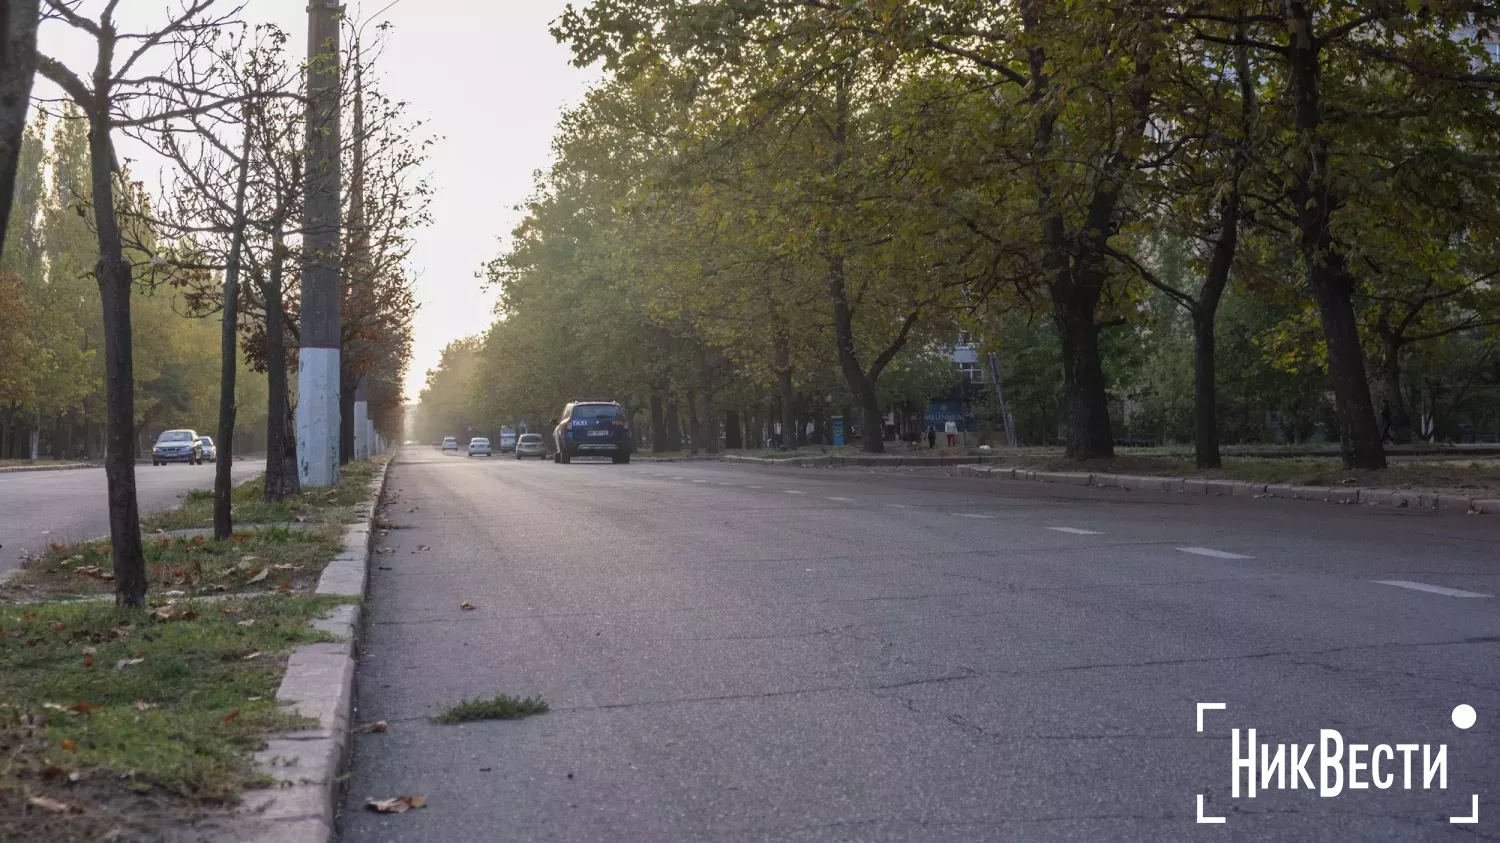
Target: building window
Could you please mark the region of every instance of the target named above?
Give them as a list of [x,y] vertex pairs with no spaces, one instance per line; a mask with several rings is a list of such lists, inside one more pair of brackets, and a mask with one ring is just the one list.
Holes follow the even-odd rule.
[[980,364],[976,363],[960,363],[959,365],[964,378],[968,383],[975,384],[985,382],[985,376],[984,371]]

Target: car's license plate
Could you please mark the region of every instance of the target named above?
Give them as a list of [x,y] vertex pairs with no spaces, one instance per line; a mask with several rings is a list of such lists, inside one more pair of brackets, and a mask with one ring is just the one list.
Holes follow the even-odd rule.
[[589,431],[589,436],[609,436],[610,431],[602,429],[597,429]]

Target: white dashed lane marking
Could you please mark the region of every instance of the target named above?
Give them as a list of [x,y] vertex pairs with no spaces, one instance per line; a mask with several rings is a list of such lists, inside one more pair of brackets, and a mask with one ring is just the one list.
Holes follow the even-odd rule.
[[1251,559],[1255,557],[1208,548],[1201,547],[1181,547],[1176,549],[1181,552],[1208,557],[1227,559]]
[[1059,532],[1080,535],[1103,535],[1100,531],[1090,530],[1072,527],[1057,527],[1047,527],[1047,529]]
[[803,495],[806,493],[802,491],[792,490],[784,490],[785,494],[798,495]]
[[984,519],[986,520],[993,519],[997,516],[974,513],[953,513],[958,517],[977,519]]
[[1491,595],[1409,581],[1376,581],[1377,583],[1392,586],[1426,592],[1446,596],[1464,598],[1484,598],[1493,597]]
[[846,502],[853,502],[853,498],[834,496],[830,496],[828,499],[833,501]]

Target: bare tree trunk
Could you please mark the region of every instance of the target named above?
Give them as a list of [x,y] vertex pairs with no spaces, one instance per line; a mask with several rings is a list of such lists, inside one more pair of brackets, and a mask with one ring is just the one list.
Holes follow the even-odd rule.
[[252,133],[251,118],[247,107],[245,115],[230,248],[225,275],[221,327],[221,368],[220,401],[216,447],[214,501],[214,536],[220,541],[228,539],[233,531],[232,514],[232,472],[235,424],[237,415],[236,394],[238,320],[241,262],[245,236],[245,209],[248,187]]
[[1386,336],[1383,343],[1382,376],[1384,391],[1390,411],[1390,434],[1394,441],[1401,444],[1409,444],[1412,440],[1412,431],[1410,414],[1407,408],[1404,394],[1401,387],[1401,365],[1400,358],[1402,343],[1393,336]]
[[1288,16],[1288,81],[1299,145],[1297,179],[1290,192],[1298,205],[1300,245],[1310,287],[1317,303],[1328,352],[1328,374],[1333,388],[1344,464],[1350,468],[1385,469],[1386,459],[1369,388],[1359,333],[1352,302],[1355,280],[1333,239],[1330,223],[1333,203],[1339,200],[1329,182],[1329,141],[1322,124],[1320,80],[1321,44],[1316,40],[1312,7],[1301,0],[1290,0],[1284,5]]
[[742,430],[740,413],[733,409],[725,410],[725,449],[730,450],[739,450],[743,448]]
[[681,431],[677,404],[674,400],[667,408],[666,420],[667,446],[666,450],[670,452],[676,452],[681,450]]
[[[339,455],[339,465],[346,465],[353,459],[355,431],[354,406],[360,376],[341,369],[341,386],[339,398],[340,414]],[[351,355],[341,354],[341,361],[348,360]]]
[[663,397],[666,391],[664,384],[659,383],[653,390],[650,399],[651,437],[652,449],[654,453],[662,453],[668,449],[667,442],[668,434],[664,418]]
[[5,237],[13,202],[15,183],[31,90],[37,63],[36,39],[39,16],[39,0],[0,0],[0,253],[4,250]]
[[286,496],[300,493],[300,476],[298,472],[294,415],[290,400],[286,342],[285,314],[282,309],[282,287],[286,253],[282,236],[279,232],[273,240],[271,269],[262,286],[262,296],[266,313],[267,351],[266,355],[268,394],[265,499],[270,502],[280,501]]
[[698,455],[703,436],[698,409],[697,394],[695,389],[689,388],[686,394],[689,417],[690,455]]

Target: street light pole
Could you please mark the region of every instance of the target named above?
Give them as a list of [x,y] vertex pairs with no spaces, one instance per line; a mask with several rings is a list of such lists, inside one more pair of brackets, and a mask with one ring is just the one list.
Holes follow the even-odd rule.
[[335,0],[311,0],[308,10],[308,161],[304,186],[305,220],[299,365],[299,390],[296,417],[299,470],[303,487],[327,487],[339,480],[341,313],[341,267],[340,29],[343,7]]

